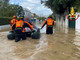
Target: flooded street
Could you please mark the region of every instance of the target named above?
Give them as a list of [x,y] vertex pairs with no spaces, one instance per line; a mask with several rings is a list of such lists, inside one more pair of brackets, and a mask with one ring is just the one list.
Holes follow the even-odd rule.
[[[0,60],[80,60],[80,0],[0,0]],[[46,32],[46,27],[47,28],[47,35]],[[10,39],[14,39],[15,40],[8,40]],[[49,33],[53,33],[54,34],[48,34]],[[43,25],[47,25],[47,27],[45,26]],[[16,37],[16,41],[15,38],[15,36]],[[22,38],[21,40],[19,39]],[[53,32],[52,31],[53,28]],[[53,25],[55,26],[52,26]],[[14,30],[16,31],[13,31]],[[16,32],[16,35],[15,34]],[[29,37],[26,37],[27,36]],[[38,38],[40,39],[37,39]],[[25,39],[27,40],[24,40]]]
[[[75,29],[69,29],[66,33],[66,30],[62,32],[58,31],[54,28],[54,34],[52,35],[46,35],[45,30],[45,26],[41,31],[41,38],[36,40],[33,39],[29,37],[28,36],[27,40],[22,40],[17,43],[13,41],[15,40],[9,40],[7,39],[7,35],[9,31],[6,31],[8,30],[2,32],[1,30],[0,35],[0,60],[80,60],[80,32],[73,30]],[[40,23],[40,25],[38,27],[42,25]]]

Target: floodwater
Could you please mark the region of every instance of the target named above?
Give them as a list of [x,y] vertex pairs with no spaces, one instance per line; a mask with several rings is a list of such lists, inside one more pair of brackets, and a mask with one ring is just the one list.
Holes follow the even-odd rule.
[[[42,38],[38,39],[35,40],[29,37],[28,36],[27,40],[22,40],[16,43],[16,42],[13,41],[15,40],[9,40],[7,39],[7,35],[9,31],[8,30],[2,31],[0,33],[0,60],[80,60],[80,32],[73,30],[75,29],[70,29],[60,30],[60,31],[55,28],[54,29],[54,34],[50,35],[46,35],[45,32],[45,26],[41,31],[41,37]],[[38,23],[38,27],[39,27],[42,25]]]

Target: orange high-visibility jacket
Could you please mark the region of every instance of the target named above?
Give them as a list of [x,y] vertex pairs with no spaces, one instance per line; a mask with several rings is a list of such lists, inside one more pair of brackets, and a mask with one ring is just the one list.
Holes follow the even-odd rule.
[[23,27],[23,21],[21,20],[17,22],[16,23],[16,28],[21,27]]
[[10,23],[12,24],[18,21],[17,19],[12,19]]
[[41,28],[42,28],[46,25],[45,24],[48,26],[52,26],[55,25],[55,21],[50,18],[47,20],[45,20]]
[[23,28],[23,31],[21,32],[25,32],[25,27],[29,27],[32,31],[33,29],[33,28],[28,22],[21,20],[17,22],[12,25],[11,28],[13,30],[16,28]]

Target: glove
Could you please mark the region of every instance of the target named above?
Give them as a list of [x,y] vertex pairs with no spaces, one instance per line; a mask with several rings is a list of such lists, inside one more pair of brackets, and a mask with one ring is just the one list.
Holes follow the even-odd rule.
[[42,30],[42,27],[41,28]]
[[31,33],[32,31],[32,33],[36,31],[32,30]]

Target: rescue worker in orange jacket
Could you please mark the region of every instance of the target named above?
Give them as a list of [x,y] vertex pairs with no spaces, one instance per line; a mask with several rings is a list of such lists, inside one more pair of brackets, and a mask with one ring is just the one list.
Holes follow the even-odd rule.
[[10,21],[10,25],[11,25],[19,20],[15,19],[18,17],[14,15],[12,20]]
[[15,34],[15,42],[21,41],[20,40],[22,37],[22,40],[26,40],[26,38],[25,27],[29,27],[32,31],[33,29],[33,28],[28,22],[24,21],[23,22],[23,17],[22,17],[19,19],[21,20],[15,23],[11,26],[11,29],[14,30]]
[[48,25],[46,27],[46,34],[53,34],[53,25],[55,25],[55,21],[51,19],[53,18],[52,17],[48,17],[48,20],[45,20],[41,28],[41,29],[46,25],[44,24]]

